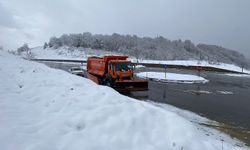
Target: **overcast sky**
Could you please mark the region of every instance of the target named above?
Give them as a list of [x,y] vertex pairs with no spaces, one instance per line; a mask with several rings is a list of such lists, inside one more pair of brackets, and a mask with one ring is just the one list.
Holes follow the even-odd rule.
[[147,36],[154,37],[161,35],[171,40],[180,39],[190,39],[196,44],[200,43],[215,44],[242,52],[250,58],[250,0],[0,0],[0,44],[7,48],[15,48],[25,43],[27,43],[32,46],[42,45],[46,41],[53,35],[58,36],[64,33],[75,33],[90,32],[100,34],[111,34],[115,32],[122,34],[136,34],[140,36]]

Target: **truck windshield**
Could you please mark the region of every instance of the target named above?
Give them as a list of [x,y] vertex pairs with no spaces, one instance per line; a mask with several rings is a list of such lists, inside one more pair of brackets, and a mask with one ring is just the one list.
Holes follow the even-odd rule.
[[119,63],[115,63],[116,69],[117,71],[124,70],[124,71],[133,70],[134,68],[133,64],[130,62],[117,62]]

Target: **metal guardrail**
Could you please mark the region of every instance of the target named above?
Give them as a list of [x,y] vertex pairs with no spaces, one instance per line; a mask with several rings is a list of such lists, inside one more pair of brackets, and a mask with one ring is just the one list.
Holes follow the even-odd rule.
[[[206,66],[202,66],[202,70],[199,71],[204,71],[219,72],[234,73],[245,74],[240,72],[234,71],[233,71],[225,69],[218,68]],[[178,65],[174,65],[169,64],[168,63],[167,68],[185,69],[192,70],[197,70],[197,67],[199,66],[192,66]],[[133,64],[142,65],[148,67],[155,67],[162,68],[166,68],[166,65],[164,64],[160,64],[144,63],[135,63]]]
[[65,62],[80,63],[87,63],[87,60],[77,60],[63,59],[29,59],[32,61],[49,62]]
[[[87,63],[87,60],[79,60],[63,59],[30,59],[31,61],[48,62],[67,62],[71,63],[69,62],[76,63]],[[203,66],[202,69],[202,71],[206,71],[221,72],[234,73],[245,74],[243,73],[242,73],[235,71],[228,70],[219,68]],[[167,65],[167,68],[171,68],[184,69],[193,70],[197,70],[197,66],[192,66],[176,65]],[[147,67],[154,67],[165,68],[166,66],[165,64],[161,64],[145,63],[134,63],[132,64],[139,65],[143,65]]]

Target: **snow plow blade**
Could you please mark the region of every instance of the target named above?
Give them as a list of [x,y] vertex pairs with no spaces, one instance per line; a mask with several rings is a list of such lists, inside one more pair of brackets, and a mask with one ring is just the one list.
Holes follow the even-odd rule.
[[124,80],[120,81],[116,81],[114,87],[117,91],[127,92],[128,91],[144,91],[148,90],[148,81],[142,80]]

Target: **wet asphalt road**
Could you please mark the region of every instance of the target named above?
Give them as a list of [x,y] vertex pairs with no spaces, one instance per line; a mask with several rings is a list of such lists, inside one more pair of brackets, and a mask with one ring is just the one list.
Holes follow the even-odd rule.
[[[220,73],[204,72],[200,75],[210,81],[204,84],[185,84],[167,83],[163,83],[151,81],[149,83],[148,99],[152,100],[157,102],[170,104],[183,109],[189,110],[211,119],[238,127],[242,127],[250,131],[250,77],[233,77]],[[185,73],[197,75],[197,71],[184,70],[168,70],[169,72],[180,73]],[[164,71],[161,69],[146,69],[152,71]],[[139,96],[135,93],[131,93],[135,97]]]
[[[244,77],[235,77],[227,76],[221,73],[203,72],[202,71],[201,76],[211,81],[204,84],[186,84],[164,83],[149,81],[149,91],[145,92],[134,92],[127,95],[138,99],[142,99],[151,100],[156,102],[165,103],[184,109],[197,113],[210,119],[239,127],[242,127],[250,131],[250,78]],[[78,65],[71,64],[47,63],[48,66],[68,71],[72,67]],[[196,71],[185,70],[181,70],[169,69],[168,72],[180,73],[197,74]],[[140,69],[137,71],[164,71],[163,69],[157,68],[144,69]]]

